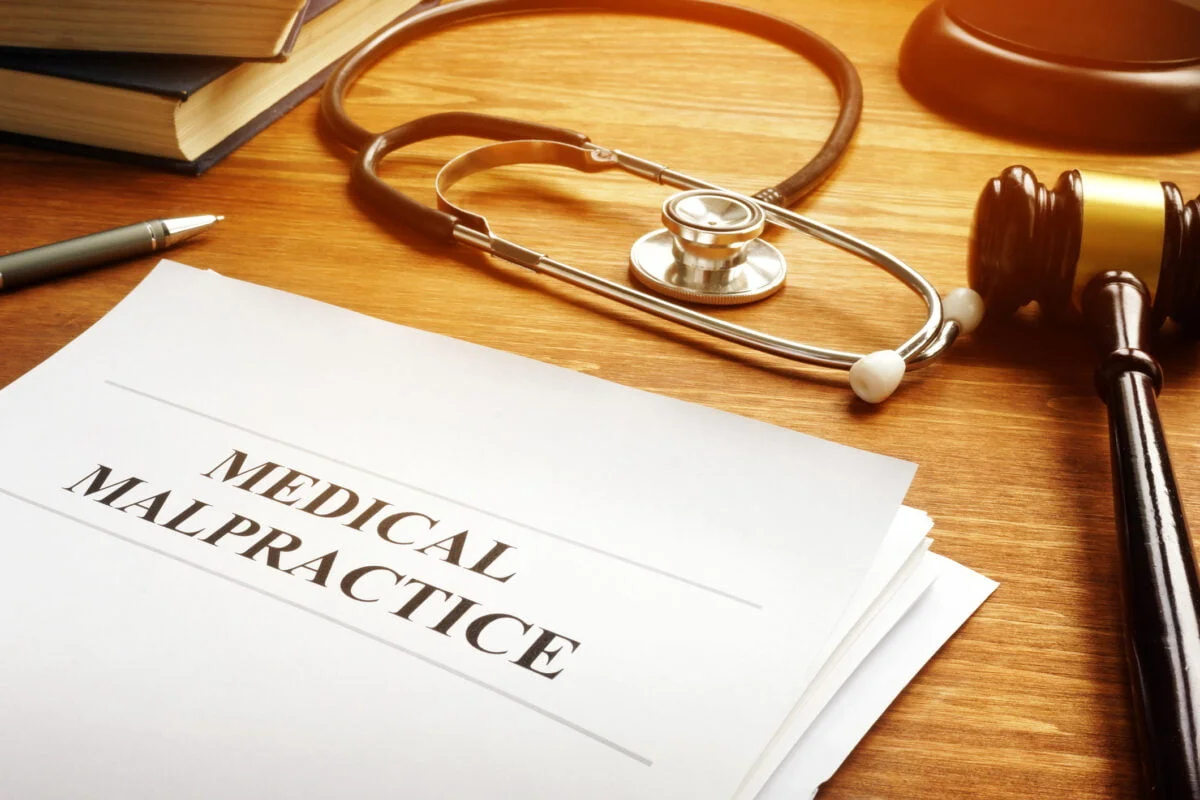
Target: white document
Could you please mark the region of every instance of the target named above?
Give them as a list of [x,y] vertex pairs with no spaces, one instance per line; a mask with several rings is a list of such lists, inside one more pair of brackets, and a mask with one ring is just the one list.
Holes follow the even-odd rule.
[[936,578],[936,571],[927,557],[930,540],[923,537],[932,528],[932,521],[922,512],[902,506],[865,579],[846,611],[827,647],[820,657],[821,667],[739,791],[739,798],[754,798],[809,726],[863,660]]
[[757,800],[807,800],[817,794],[820,785],[831,777],[886,709],[923,667],[996,588],[995,582],[955,562],[933,553],[924,556],[939,573],[933,584],[873,650],[822,711],[760,793]]
[[851,600],[864,580],[913,473],[913,466],[737,417],[164,262],[120,307],[53,358],[0,393],[0,529],[8,575],[0,585],[0,629],[9,655],[0,664],[0,717],[6,723],[0,797],[233,797],[347,795],[437,798],[733,798],[816,674]]

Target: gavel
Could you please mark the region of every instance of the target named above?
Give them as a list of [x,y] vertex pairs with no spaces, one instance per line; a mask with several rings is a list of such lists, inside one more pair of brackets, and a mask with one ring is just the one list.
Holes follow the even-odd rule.
[[1200,799],[1200,598],[1193,552],[1156,404],[1163,381],[1161,367],[1149,350],[1151,334],[1170,320],[1192,337],[1200,335],[1200,209],[1196,200],[1186,201],[1175,184],[1076,171],[1064,172],[1049,189],[1026,167],[1013,166],[986,184],[976,208],[969,260],[969,283],[984,299],[989,323],[1035,300],[1043,316],[1057,323],[1085,325],[1099,353],[1095,387],[1108,410],[1115,513],[1121,564],[1125,639],[1147,795],[1157,800]]

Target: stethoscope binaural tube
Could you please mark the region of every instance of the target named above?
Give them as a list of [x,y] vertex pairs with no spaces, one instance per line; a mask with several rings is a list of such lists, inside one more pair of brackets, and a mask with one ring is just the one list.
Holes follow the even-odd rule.
[[[549,12],[603,12],[666,17],[702,22],[746,33],[785,47],[819,68],[832,81],[839,98],[840,110],[827,139],[812,160],[780,182],[755,194],[775,204],[788,206],[818,186],[832,171],[848,147],[862,114],[862,86],[856,69],[843,53],[818,34],[774,15],[712,0],[513,0],[423,0],[344,59],[327,80],[321,98],[322,121],[341,142],[359,152],[377,135],[356,124],[345,111],[345,98],[357,79],[387,54],[419,38],[461,23],[486,17]],[[503,135],[493,137],[481,130],[477,135],[486,138],[516,138]]]
[[[486,14],[579,9],[583,6],[531,0],[457,0],[446,5],[426,3],[375,37],[340,65],[327,84],[322,99],[323,119],[344,143],[359,150],[350,181],[355,190],[405,224],[437,240],[464,244],[713,336],[796,361],[849,370],[851,386],[861,399],[879,403],[895,390],[908,367],[921,366],[942,353],[961,332],[970,332],[982,317],[982,302],[970,289],[955,290],[944,303],[923,276],[883,250],[782,207],[824,179],[843,152],[859,116],[862,90],[852,66],[832,45],[794,24],[751,10],[705,0],[672,0],[644,9],[642,4],[607,0],[586,5],[587,10],[634,11],[714,22],[713,13],[722,16],[719,24],[753,33],[808,56],[807,47],[826,54],[821,67],[834,78],[844,103],[835,130],[816,159],[779,184],[748,198],[629,154],[595,145],[583,134],[549,126],[470,113],[435,113],[374,136],[350,120],[344,109],[344,97],[355,80],[383,55],[410,39],[452,23]],[[927,304],[928,318],[919,331],[898,348],[863,355],[794,342],[730,323],[652,294],[609,281],[493,235],[484,218],[451,204],[443,194],[455,180],[495,166],[522,163],[552,163],[587,172],[616,168],[679,189],[716,191],[735,201],[756,205],[770,223],[798,230],[875,263],[909,287]],[[438,177],[439,209],[418,203],[379,179],[376,168],[386,154],[417,141],[449,135],[466,135],[497,140],[500,144],[486,145],[449,161]]]

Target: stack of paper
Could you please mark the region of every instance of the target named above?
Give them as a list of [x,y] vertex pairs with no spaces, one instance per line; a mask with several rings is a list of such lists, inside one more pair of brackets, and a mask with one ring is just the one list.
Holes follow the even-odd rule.
[[929,518],[900,505],[915,467],[753,421],[165,262],[127,300],[84,335],[0,394],[0,534],[7,566],[0,587],[0,715],[9,731],[0,772],[0,797],[80,797],[748,798],[808,797],[832,773],[896,694],[992,589],[993,583],[928,551]]

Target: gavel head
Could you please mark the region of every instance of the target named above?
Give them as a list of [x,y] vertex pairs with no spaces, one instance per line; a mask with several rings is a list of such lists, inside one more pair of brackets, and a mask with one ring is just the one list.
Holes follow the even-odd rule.
[[969,257],[969,285],[984,298],[988,318],[1006,317],[1029,302],[1036,301],[1043,315],[1059,322],[1075,318],[1082,290],[1094,276],[1111,271],[1131,272],[1142,280],[1153,294],[1154,328],[1169,317],[1192,336],[1200,335],[1200,207],[1195,200],[1185,202],[1175,184],[1076,171],[1064,172],[1050,190],[1026,167],[1012,166],[986,184],[976,207]]

